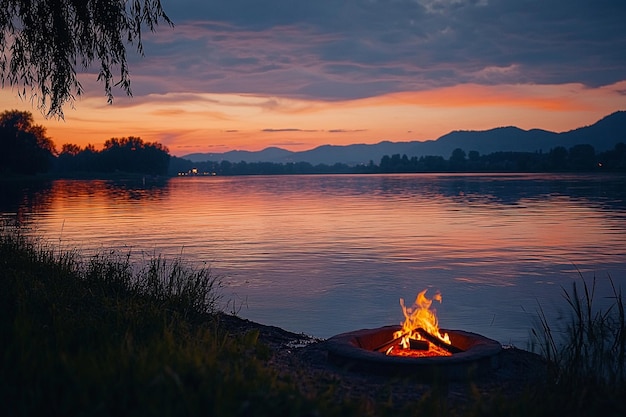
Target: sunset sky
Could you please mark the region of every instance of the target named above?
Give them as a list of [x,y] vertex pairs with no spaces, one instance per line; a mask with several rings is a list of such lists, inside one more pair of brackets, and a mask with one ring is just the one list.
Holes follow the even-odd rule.
[[102,85],[96,82],[96,69],[88,70],[80,77],[87,94],[65,109],[65,120],[45,119],[30,101],[17,98],[17,91],[7,86],[0,92],[0,110],[18,109],[32,111],[38,124],[43,124],[58,148],[65,143],[100,145],[110,137],[135,136],[165,144],[174,155],[202,152],[222,152],[235,149],[259,150],[273,145],[298,152],[321,145],[435,139],[453,130],[478,130],[514,125],[524,129],[538,128],[560,132],[591,124],[614,111],[626,109],[626,1],[618,0],[170,0],[160,0],[176,27],[160,26],[155,33],[144,33],[145,57],[129,53],[133,98],[118,90],[113,104],[108,106]]

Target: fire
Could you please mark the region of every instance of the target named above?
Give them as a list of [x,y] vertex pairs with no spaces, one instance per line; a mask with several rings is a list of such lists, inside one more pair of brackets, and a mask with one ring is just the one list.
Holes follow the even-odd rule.
[[[400,330],[394,333],[394,341],[398,341],[386,350],[386,354],[398,356],[451,356],[450,350],[444,347],[451,344],[448,333],[442,335],[438,326],[438,321],[435,310],[430,308],[434,300],[441,303],[442,297],[438,291],[431,300],[425,296],[427,290],[423,290],[418,294],[412,307],[406,307],[404,299],[400,298],[400,303],[405,319]],[[411,347],[411,344],[419,346],[417,349]]]

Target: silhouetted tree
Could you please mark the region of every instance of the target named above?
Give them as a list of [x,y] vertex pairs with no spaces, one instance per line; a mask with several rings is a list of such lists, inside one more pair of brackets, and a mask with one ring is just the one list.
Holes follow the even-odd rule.
[[449,160],[451,170],[456,171],[464,170],[466,165],[466,155],[465,151],[460,148],[453,149],[453,151]]
[[391,162],[392,168],[391,172],[403,172],[403,159],[400,154],[393,154],[391,158]]
[[479,152],[475,150],[471,150],[468,154],[468,160],[472,162],[477,162],[480,158],[480,154]]
[[72,156],[72,157],[77,155],[81,152],[81,148],[77,145],[73,144],[64,144],[63,146],[62,144],[62,149],[59,156],[65,155]]
[[381,171],[382,172],[386,173],[388,172],[392,172],[392,168],[391,159],[388,155],[384,155],[381,159],[379,166]]
[[[104,82],[104,89],[109,101],[113,99],[112,88],[113,84],[123,89],[127,94],[131,94],[129,73],[126,56],[126,44],[135,44],[139,53],[143,55],[142,28],[147,26],[152,31],[161,22],[172,23],[162,9],[160,0],[3,0],[0,9],[0,79],[2,83],[20,87],[20,95],[25,96],[28,88],[33,97],[37,97],[39,107],[49,115],[63,117],[63,105],[72,101],[83,92],[76,70],[77,66],[89,67],[95,61],[99,67],[98,80]],[[119,81],[114,83],[113,70],[119,71]]]
[[468,170],[476,171],[480,171],[484,169],[484,168],[481,163],[480,157],[480,153],[476,150],[472,150],[468,152],[467,167]]
[[231,168],[233,164],[229,161],[224,160],[223,162],[222,160],[219,166],[219,170],[222,175],[230,175],[231,173]]
[[390,157],[386,155],[381,158],[380,167],[380,172],[387,173],[405,173],[416,172],[417,168],[417,159],[413,158],[409,159],[407,155],[394,154]]
[[63,144],[60,152],[58,156],[56,167],[58,171],[66,172],[73,171],[79,171],[81,170],[78,163],[78,156],[81,152],[81,148],[77,145],[73,144]]
[[85,171],[101,172],[104,171],[102,162],[99,157],[100,153],[96,150],[94,145],[88,144],[77,156],[77,164],[79,169]]
[[587,171],[594,170],[597,166],[595,151],[594,146],[587,144],[574,145],[569,149],[568,164],[569,169],[576,171]]
[[602,153],[598,155],[598,161],[600,165],[600,169],[609,171],[613,171],[626,172],[626,143],[621,143],[616,144],[613,150],[607,151]]
[[564,170],[566,167],[568,155],[568,152],[566,148],[562,146],[558,146],[550,150],[549,155],[549,163],[551,170],[555,171]]
[[77,145],[71,144],[64,144],[60,153],[57,159],[56,171],[61,173],[84,172],[110,172],[115,169],[107,165],[101,153],[95,149],[94,145],[89,144],[82,149]]
[[0,173],[32,174],[46,172],[50,169],[56,151],[52,140],[46,136],[46,130],[43,126],[34,124],[32,113],[16,110],[0,113]]
[[168,170],[169,160],[169,152],[166,147],[158,143],[144,143],[141,138],[131,136],[120,138],[111,138],[105,142],[103,149],[100,153],[100,158],[102,165],[107,172],[118,171],[137,173],[160,174],[166,174]]
[[442,172],[447,170],[447,161],[441,156],[428,155],[426,156],[421,156],[418,162],[419,172]]

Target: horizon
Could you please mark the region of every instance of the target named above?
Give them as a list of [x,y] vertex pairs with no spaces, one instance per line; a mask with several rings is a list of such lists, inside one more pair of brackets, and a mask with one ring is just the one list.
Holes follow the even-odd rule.
[[[183,157],[191,155],[207,154],[225,154],[231,152],[252,152],[250,153],[261,152],[270,149],[278,149],[296,153],[310,151],[327,146],[349,146],[372,145],[376,145],[384,143],[390,143],[394,144],[403,143],[410,143],[415,142],[420,143],[437,141],[443,137],[456,132],[483,132],[500,129],[513,128],[522,130],[526,132],[534,130],[536,128],[526,129],[522,129],[516,126],[510,125],[504,125],[481,130],[472,130],[462,129],[450,131],[434,139],[397,141],[387,139],[376,142],[368,143],[358,142],[339,145],[331,144],[319,144],[312,148],[295,151],[291,151],[285,147],[275,146],[268,146],[259,150],[237,149],[232,149],[221,152],[196,152],[174,156]],[[617,110],[614,112],[606,115],[602,117],[595,122],[590,124],[577,127],[565,131],[557,132],[549,131],[553,133],[565,133],[583,128],[588,127],[614,114],[622,112],[626,112],[626,110]]]
[[65,109],[65,120],[45,119],[30,98],[18,99],[19,87],[0,90],[0,108],[30,112],[59,148],[66,143],[100,146],[109,138],[135,136],[165,145],[176,156],[198,153],[221,153],[233,150],[258,151],[272,146],[296,152],[322,146],[434,140],[455,130],[487,130],[503,126],[564,132],[592,124],[626,106],[626,56],[615,52],[626,48],[626,29],[620,20],[626,12],[626,3],[576,4],[562,0],[552,0],[550,5],[537,1],[521,10],[515,2],[454,0],[417,0],[413,2],[355,1],[338,6],[334,1],[271,0],[258,8],[247,0],[203,2],[198,0],[163,0],[163,8],[177,26],[160,25],[154,33],[144,32],[144,58],[128,48],[133,97],[126,97],[118,88],[113,105],[108,105],[94,69],[77,69],[85,94]]

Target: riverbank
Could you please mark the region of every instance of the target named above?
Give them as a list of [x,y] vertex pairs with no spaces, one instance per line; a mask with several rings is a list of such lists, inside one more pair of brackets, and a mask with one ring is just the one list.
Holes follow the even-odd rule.
[[469,381],[447,381],[445,385],[424,381],[418,377],[397,377],[341,368],[328,360],[328,348],[326,340],[318,339],[302,334],[297,334],[272,326],[263,325],[231,315],[221,314],[220,322],[234,334],[244,334],[248,332],[258,332],[258,341],[270,347],[272,354],[268,364],[287,376],[295,377],[300,390],[307,392],[325,391],[332,387],[336,401],[364,401],[374,404],[387,404],[391,410],[407,410],[419,403],[438,396],[437,402],[449,412],[465,410],[474,406],[478,403],[485,405],[494,401],[513,400],[522,396],[531,389],[546,383],[547,379],[546,361],[539,355],[507,345],[500,354],[497,369]]
[[11,234],[0,233],[0,399],[8,415],[197,416],[414,416],[552,416],[561,411],[568,416],[617,415],[625,411],[621,398],[623,378],[604,383],[600,378],[589,383],[589,377],[555,378],[552,365],[534,354],[510,347],[501,353],[499,369],[466,382],[426,383],[411,377],[389,377],[343,369],[328,362],[326,341],[245,320],[218,310],[219,281],[206,269],[188,269],[182,260],[153,259],[143,268],[134,267],[126,256],[112,252],[83,259],[74,251],[66,252]]

